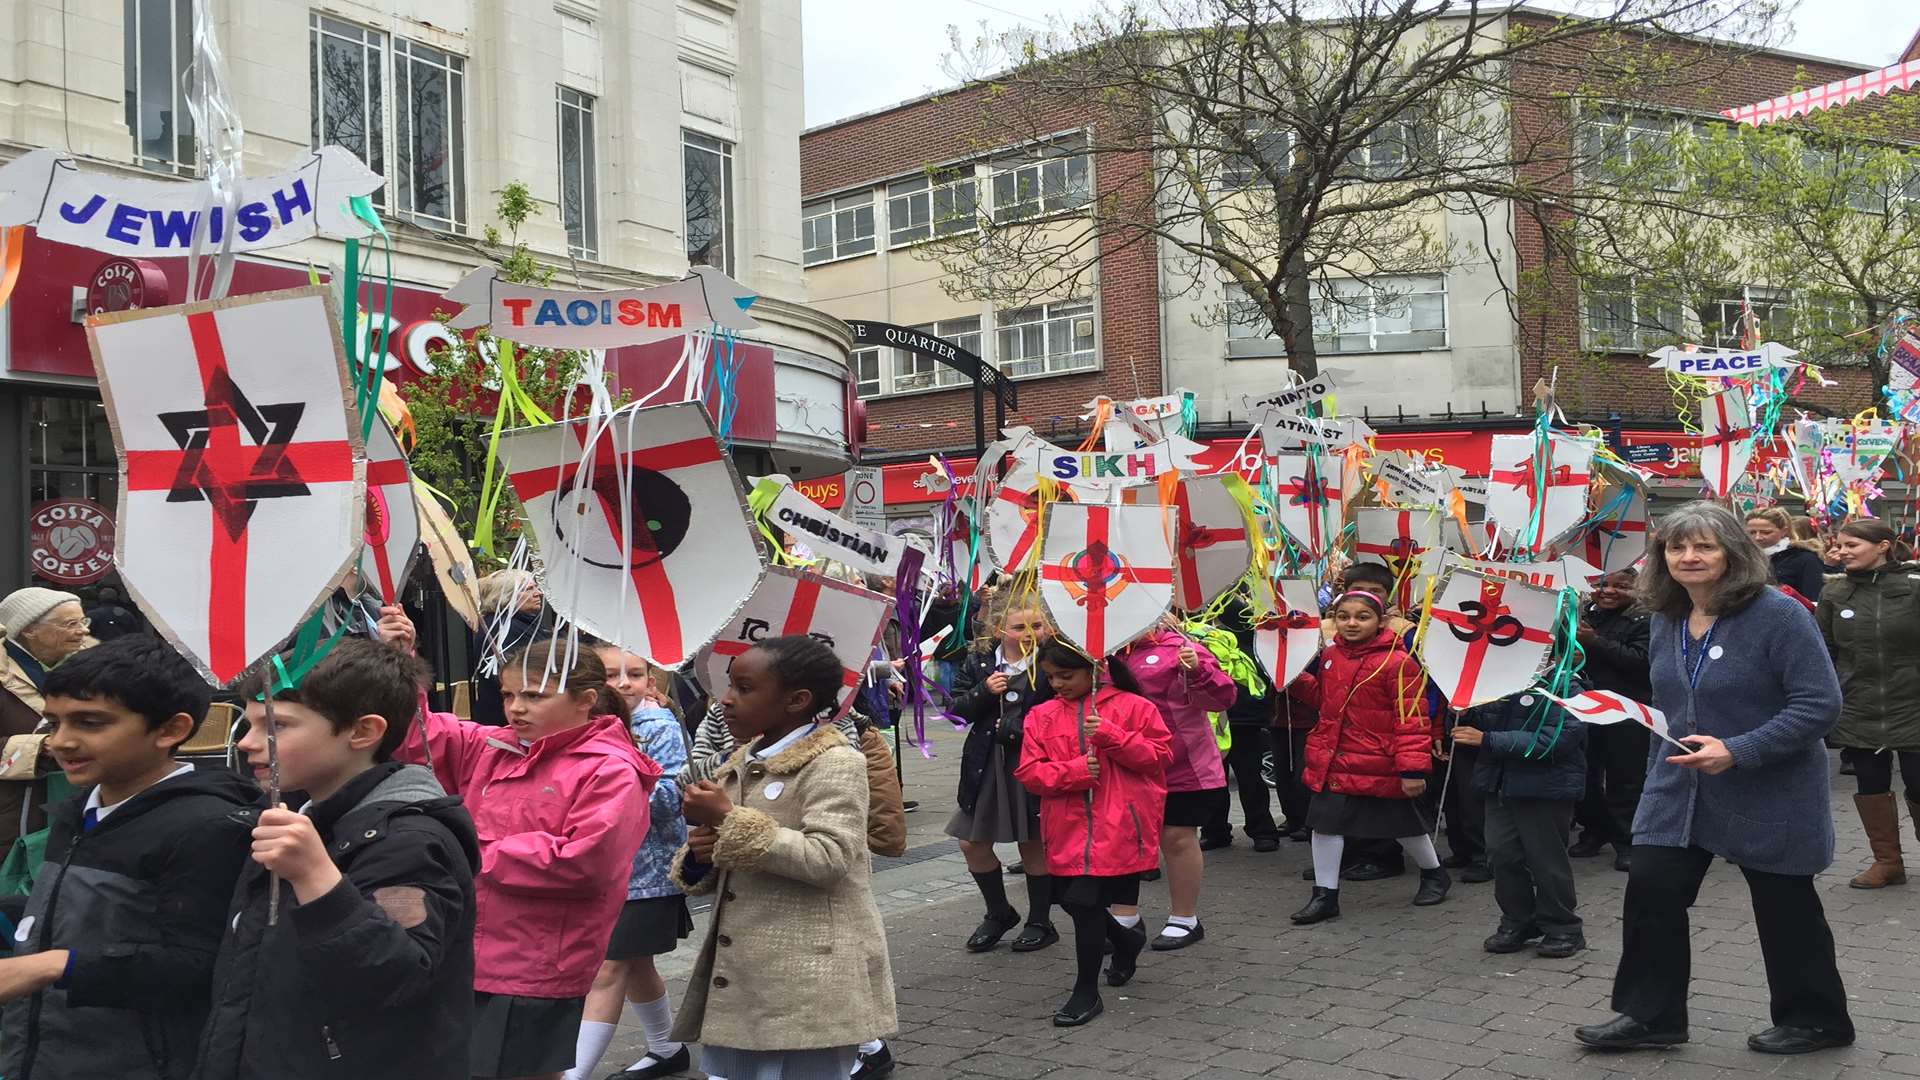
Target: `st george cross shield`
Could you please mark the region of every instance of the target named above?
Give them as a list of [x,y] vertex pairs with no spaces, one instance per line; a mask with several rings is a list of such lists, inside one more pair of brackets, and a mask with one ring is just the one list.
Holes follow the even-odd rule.
[[1421,658],[1436,686],[1454,709],[1461,710],[1515,693],[1532,685],[1551,648],[1559,601],[1559,592],[1464,570],[1453,570],[1444,579],[1429,614],[1432,621],[1419,640]]
[[1443,548],[1441,540],[1443,517],[1437,509],[1403,510],[1369,507],[1354,511],[1355,527],[1354,557],[1356,562],[1372,562],[1384,565],[1394,577],[1396,584],[1391,599],[1393,605],[1404,610],[1413,608],[1424,589],[1425,578],[1437,572]]
[[1308,558],[1319,558],[1337,540],[1347,518],[1346,459],[1336,455],[1314,454],[1281,454],[1270,459],[1278,521],[1287,534]]
[[1487,508],[1491,520],[1515,535],[1526,550],[1541,551],[1550,540],[1578,524],[1586,515],[1593,447],[1586,442],[1557,435],[1542,438],[1532,435],[1495,435],[1491,442]]
[[666,667],[678,667],[714,637],[754,591],[763,571],[760,546],[741,497],[741,482],[717,441],[705,409],[697,402],[618,411],[609,417],[543,425],[503,433],[498,448],[545,565],[542,582],[546,603],[582,629]]
[[1253,562],[1252,538],[1258,534],[1250,509],[1250,496],[1241,477],[1229,474],[1181,478],[1173,492],[1177,514],[1175,600],[1182,610],[1197,614],[1241,579]]
[[1592,524],[1584,529],[1572,550],[1579,553],[1586,562],[1608,574],[1631,567],[1644,555],[1647,546],[1648,516],[1646,493],[1636,486],[1627,485],[1613,489],[1613,493],[1599,502]]
[[1172,598],[1172,557],[1159,506],[1114,506],[1056,502],[1047,507],[1039,591],[1060,635],[1094,658],[1103,657],[1148,631],[1167,610]]
[[365,533],[359,568],[361,581],[376,588],[384,604],[393,605],[409,574],[423,537],[410,470],[397,440],[384,420],[374,421],[367,446]]
[[726,688],[732,661],[762,639],[797,634],[812,636],[833,650],[843,669],[843,694],[832,715],[836,719],[855,703],[853,691],[860,685],[893,604],[891,598],[806,571],[782,567],[771,567],[744,606],[725,624],[698,673],[716,700]]
[[[987,540],[995,564],[1010,574],[1026,568],[1036,554],[1042,510],[1036,470],[1031,462],[1015,459],[1014,465],[997,490],[987,512]],[[1071,502],[1076,496],[1066,484],[1053,486],[1054,498]]]
[[1702,432],[1700,440],[1700,460],[1702,477],[1715,496],[1726,497],[1733,485],[1745,472],[1754,452],[1754,431],[1745,392],[1737,386],[1701,399],[1700,420]]
[[1282,690],[1296,679],[1320,649],[1321,622],[1315,584],[1308,577],[1284,577],[1276,580],[1275,589],[1279,609],[1273,617],[1255,628],[1255,637],[1258,659],[1268,672],[1276,691]]
[[215,684],[226,684],[279,646],[342,580],[358,552],[364,527],[365,455],[340,346],[340,331],[328,292],[321,286],[90,318],[88,335],[121,470],[116,565],[135,600],[167,638]]

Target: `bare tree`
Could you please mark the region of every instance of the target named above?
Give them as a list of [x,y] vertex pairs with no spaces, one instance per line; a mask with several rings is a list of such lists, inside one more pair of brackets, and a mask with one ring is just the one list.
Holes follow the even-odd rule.
[[[1579,100],[1653,93],[1658,83],[1704,83],[1715,72],[1664,62],[1659,42],[1683,34],[1754,40],[1774,24],[1770,0],[1605,0],[1578,17],[1516,14],[1516,5],[1404,0],[1138,0],[1100,9],[1082,22],[1049,34],[986,37],[955,59],[956,73],[987,89],[970,153],[1004,155],[992,205],[973,229],[950,228],[931,243],[956,295],[1010,304],[1057,294],[1096,273],[1101,259],[1135,244],[1157,244],[1177,264],[1163,284],[1175,292],[1229,287],[1217,318],[1245,320],[1282,341],[1292,368],[1307,376],[1317,371],[1314,337],[1345,303],[1394,303],[1377,288],[1336,294],[1323,284],[1331,275],[1367,283],[1390,275],[1437,271],[1506,243],[1510,207],[1564,205],[1583,149],[1571,130]],[[1099,163],[1097,187],[1061,168],[1048,165],[1084,151]],[[1521,62],[1550,71],[1525,103],[1510,72]],[[1478,227],[1446,228],[1444,214]]]

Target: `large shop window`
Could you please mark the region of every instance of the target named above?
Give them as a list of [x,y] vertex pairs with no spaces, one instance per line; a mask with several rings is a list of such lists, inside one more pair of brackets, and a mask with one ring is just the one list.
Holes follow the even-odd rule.
[[[91,600],[97,586],[119,583],[111,567],[112,545],[109,530],[96,529],[83,514],[48,528],[41,514],[76,513],[75,507],[57,505],[75,500],[89,500],[109,519],[117,513],[119,483],[111,432],[104,409],[96,399],[82,397],[28,395],[24,398],[26,515],[13,526],[28,545],[28,583],[73,591]],[[42,560],[51,560],[54,567],[92,568],[90,573],[78,578],[47,569]]]
[[466,182],[464,132],[464,58],[401,38],[394,42],[395,85],[395,153],[397,169],[397,202],[401,212],[424,227],[464,231]]
[[[311,94],[311,146],[337,145],[355,154],[374,172],[385,177],[385,148],[387,133],[384,107],[384,75],[386,67],[386,34],[314,13],[310,17],[314,79]],[[386,204],[385,185],[371,194],[372,201],[383,208]]]
[[732,229],[734,210],[733,144],[690,131],[683,130],[683,150],[686,247],[690,265],[707,265],[733,275],[734,243]]
[[561,211],[568,238],[569,252],[576,257],[591,258],[597,255],[597,178],[596,171],[594,97],[562,85],[557,92]]
[[192,57],[192,0],[124,0],[125,116],[133,137],[135,161],[144,169],[192,176],[196,168],[196,149],[192,117],[187,109],[181,76]]

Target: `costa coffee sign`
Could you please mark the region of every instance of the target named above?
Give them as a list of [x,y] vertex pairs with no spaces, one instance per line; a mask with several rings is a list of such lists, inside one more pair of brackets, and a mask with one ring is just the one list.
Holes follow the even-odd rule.
[[86,309],[90,315],[165,306],[170,303],[167,277],[162,269],[152,262],[127,258],[113,258],[101,263],[88,282]]
[[41,579],[65,585],[83,585],[98,581],[113,569],[114,523],[110,512],[99,504],[83,499],[61,499],[39,503],[31,509],[29,517],[29,554],[33,573]]

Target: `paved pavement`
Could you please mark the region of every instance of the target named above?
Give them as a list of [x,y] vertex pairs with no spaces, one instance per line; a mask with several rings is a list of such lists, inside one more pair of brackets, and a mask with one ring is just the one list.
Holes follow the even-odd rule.
[[[1259,1076],[1313,1080],[1468,1080],[1481,1077],[1592,1080],[1631,1076],[1743,1080],[1761,1074],[1810,1080],[1920,1075],[1920,884],[1871,892],[1846,887],[1868,856],[1851,804],[1852,778],[1836,778],[1833,808],[1841,842],[1836,866],[1819,879],[1861,1039],[1853,1048],[1785,1060],[1752,1054],[1743,1040],[1768,1025],[1764,974],[1743,879],[1730,864],[1715,864],[1693,913],[1693,1043],[1673,1051],[1610,1056],[1586,1051],[1570,1039],[1573,1025],[1604,1019],[1619,943],[1618,917],[1625,880],[1605,858],[1576,861],[1580,903],[1591,948],[1567,961],[1485,954],[1479,945],[1498,920],[1489,885],[1456,885],[1447,904],[1413,909],[1414,875],[1343,888],[1343,919],[1298,929],[1285,918],[1306,899],[1307,844],[1285,842],[1278,853],[1255,854],[1244,839],[1209,855],[1201,911],[1207,941],[1174,954],[1146,953],[1134,984],[1105,991],[1106,1015],[1079,1029],[1055,1029],[1049,1016],[1072,987],[1071,930],[1060,915],[1063,942],[1039,953],[971,955],[960,947],[982,914],[965,866],[941,829],[952,808],[959,739],[948,731],[930,731],[935,760],[907,751],[907,789],[924,807],[910,818],[908,857],[875,862],[898,991],[901,1031],[890,1040],[902,1080],[973,1078],[1231,1080]],[[677,1004],[704,922],[700,932],[662,965]],[[643,1053],[637,1030],[622,1028],[602,1076]],[[1156,932],[1166,913],[1165,884],[1148,884],[1142,906]],[[1903,819],[1908,853],[1920,862],[1911,828]]]

